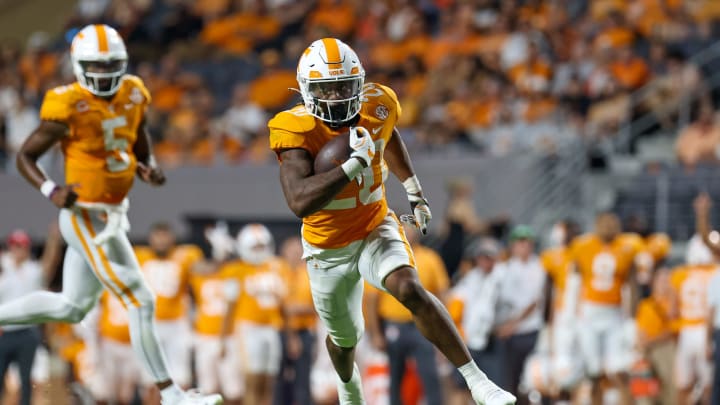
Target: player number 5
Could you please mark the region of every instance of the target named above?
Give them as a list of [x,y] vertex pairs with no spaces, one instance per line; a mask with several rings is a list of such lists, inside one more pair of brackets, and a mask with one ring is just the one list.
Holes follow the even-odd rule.
[[128,143],[127,139],[115,137],[115,129],[123,127],[127,125],[126,117],[120,116],[115,118],[104,120],[102,122],[105,150],[111,153],[106,159],[107,167],[110,172],[118,172],[126,170],[130,164],[130,158],[127,152]]

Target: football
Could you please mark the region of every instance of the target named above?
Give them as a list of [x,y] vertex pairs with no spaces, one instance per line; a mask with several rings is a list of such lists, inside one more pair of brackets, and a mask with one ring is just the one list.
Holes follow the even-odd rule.
[[340,134],[328,141],[321,149],[315,157],[314,164],[314,173],[323,173],[329,171],[345,162],[349,157],[352,151],[349,145],[349,132]]

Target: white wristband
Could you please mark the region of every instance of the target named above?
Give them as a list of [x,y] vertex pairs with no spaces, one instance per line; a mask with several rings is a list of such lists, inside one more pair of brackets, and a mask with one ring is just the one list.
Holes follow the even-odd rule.
[[41,193],[47,198],[49,198],[52,193],[57,187],[56,183],[51,180],[47,179],[49,180],[44,181],[40,188]]
[[342,169],[349,180],[353,180],[357,175],[361,173],[364,168],[362,164],[359,159],[355,158],[350,158],[341,165]]
[[402,184],[408,194],[417,194],[421,192],[422,190],[421,186],[418,179],[416,175],[412,175],[414,176],[407,178],[404,182],[403,180]]

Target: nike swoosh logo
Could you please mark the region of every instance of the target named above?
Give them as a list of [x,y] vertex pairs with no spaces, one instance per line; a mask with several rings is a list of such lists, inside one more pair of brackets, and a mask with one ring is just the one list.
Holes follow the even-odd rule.
[[377,134],[377,133],[383,129],[383,127],[375,127],[377,128],[373,128],[372,131],[373,135]]

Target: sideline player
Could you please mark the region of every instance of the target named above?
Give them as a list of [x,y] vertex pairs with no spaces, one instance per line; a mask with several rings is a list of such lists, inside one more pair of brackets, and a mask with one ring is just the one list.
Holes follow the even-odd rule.
[[[238,286],[237,298],[230,300],[228,313],[226,315],[225,325],[233,324],[233,331],[240,345],[240,351],[243,355],[243,368],[245,391],[244,402],[250,404],[271,405],[275,379],[280,369],[282,357],[282,344],[280,331],[284,323],[284,304],[288,288],[286,281],[288,271],[285,262],[274,255],[274,240],[268,229],[260,224],[248,224],[241,229],[237,237],[237,249],[240,259],[221,266],[220,273],[228,280],[234,280]],[[223,332],[229,331],[226,325]]]
[[[581,286],[576,293],[579,297],[579,316],[577,320],[578,336],[585,369],[592,383],[593,404],[601,404],[603,392],[601,381],[605,376],[628,400],[627,381],[625,373],[629,368],[631,357],[625,333],[629,315],[633,312],[633,296],[637,291],[634,270],[639,254],[645,250],[642,238],[635,234],[628,233],[620,234],[620,223],[616,215],[609,213],[602,213],[596,217],[595,232],[578,237],[571,245],[570,251],[573,262],[581,281]],[[623,293],[628,289],[630,294]],[[576,290],[567,286],[568,290]]]
[[[400,107],[394,92],[385,86],[373,83],[364,84],[364,70],[356,54],[348,45],[334,38],[313,41],[300,58],[297,77],[304,104],[279,113],[269,123],[271,148],[276,152],[280,163],[280,181],[289,207],[303,222],[303,242],[315,307],[329,332],[326,344],[338,376],[340,404],[363,404],[360,373],[354,359],[356,346],[363,332],[362,302],[363,278],[378,289],[389,292],[413,313],[413,319],[423,335],[437,346],[462,373],[477,404],[502,405],[515,403],[515,398],[490,381],[471,358],[444,306],[420,284],[414,265],[413,255],[397,217],[388,208],[383,188],[388,169],[403,183],[420,229],[425,233],[431,214],[403,142],[395,126],[400,114]],[[313,174],[314,157],[327,141],[348,130],[350,134],[351,155],[342,165],[324,173]]]
[[[51,321],[79,322],[96,303],[104,287],[127,306],[133,349],[161,391],[162,403],[166,405],[185,404],[215,404],[223,402],[219,395],[201,396],[186,393],[171,379],[155,332],[154,319],[154,297],[144,280],[138,263],[126,234],[129,227],[126,212],[128,207],[127,196],[136,175],[142,180],[158,187],[166,181],[161,169],[155,166],[149,135],[145,128],[145,112],[151,98],[140,78],[126,74],[127,50],[117,31],[107,25],[88,25],[74,37],[71,48],[71,58],[77,82],[47,91],[40,113],[41,123],[23,145],[17,159],[18,169],[31,184],[38,189],[60,209],[59,220],[61,232],[68,245],[63,271],[63,289],[61,293],[37,292],[0,306],[0,325],[40,323]],[[56,185],[37,164],[37,160],[57,142],[61,143],[65,161],[66,185]]]
[[197,383],[201,392],[215,392],[219,390],[224,397],[226,405],[235,405],[242,404],[244,385],[240,361],[242,357],[238,345],[232,337],[223,338],[223,325],[231,301],[236,300],[239,288],[235,281],[227,279],[220,271],[222,265],[228,258],[234,249],[234,239],[230,236],[226,222],[220,222],[205,231],[206,238],[211,246],[212,260],[203,260],[194,264],[190,274],[190,283],[195,303],[194,320],[195,341],[194,346],[195,364]]
[[[190,298],[190,287],[189,280],[191,267],[203,257],[202,249],[192,244],[177,245],[171,226],[167,223],[160,222],[152,225],[148,238],[148,246],[135,247],[135,252],[142,270],[150,288],[156,296],[156,323],[157,333],[163,352],[168,360],[169,372],[174,381],[183,388],[188,388],[192,381],[191,361],[192,339],[189,304]],[[151,405],[158,402],[158,392],[151,386],[146,391],[144,400]],[[143,374],[143,386],[151,385],[152,381],[148,381],[149,374]]]

